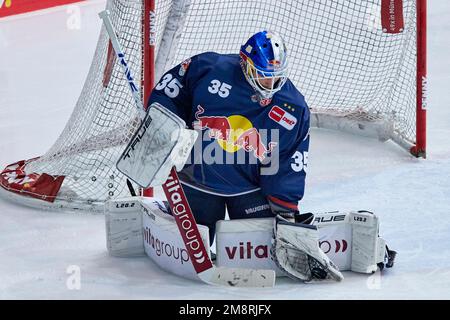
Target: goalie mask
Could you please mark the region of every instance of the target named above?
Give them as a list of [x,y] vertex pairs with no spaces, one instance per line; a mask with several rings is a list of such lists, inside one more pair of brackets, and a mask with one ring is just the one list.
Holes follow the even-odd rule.
[[280,90],[287,80],[287,63],[286,48],[282,39],[279,35],[268,31],[263,31],[253,35],[240,49],[241,64],[245,77],[249,83],[263,99],[270,99],[276,92]]

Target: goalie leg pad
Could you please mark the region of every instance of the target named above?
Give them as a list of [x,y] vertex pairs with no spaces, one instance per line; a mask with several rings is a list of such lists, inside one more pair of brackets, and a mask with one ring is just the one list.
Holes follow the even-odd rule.
[[[380,269],[393,267],[396,252],[387,248],[385,240],[378,235],[379,227],[379,217],[367,211],[351,211],[343,212],[335,211],[315,214],[313,224],[318,228],[319,238],[319,247],[335,265],[337,265],[340,271],[351,271],[365,273],[371,273],[375,271],[378,265]],[[267,253],[272,251],[273,225],[273,218],[261,218],[259,219],[222,220],[217,223],[216,243],[217,247],[217,265],[229,267],[243,267],[259,269],[272,269],[276,271],[278,276],[284,276],[285,272],[281,271]],[[303,221],[310,221],[312,214],[304,216]]]
[[[349,270],[361,273],[372,273],[376,271],[377,267],[384,268],[386,259],[389,259],[385,267],[392,267],[396,252],[387,249],[386,242],[383,238],[379,237],[379,218],[371,212],[363,210],[344,212],[335,211],[315,214],[314,225],[318,226],[321,244],[326,244],[333,243],[335,239],[344,239],[348,250],[343,250],[341,245],[341,250],[328,250],[327,254],[340,266],[341,270]],[[329,245],[324,245],[324,249],[330,249]]]
[[[195,270],[185,245],[190,245],[195,246],[195,243],[189,243],[185,244],[178,229],[175,219],[169,212],[162,201],[155,198],[141,198],[144,239],[144,248],[145,252],[149,258],[164,270],[188,279],[199,280],[199,276]],[[208,254],[210,254],[209,233],[208,227],[202,225],[198,225],[199,233]]]
[[142,215],[140,209],[139,197],[130,197],[121,199],[108,201],[105,207],[106,240],[108,251],[112,256],[125,257],[140,256],[145,255],[143,242],[142,227]]
[[352,224],[352,257],[351,270],[355,272],[366,273],[372,273],[376,272],[379,263],[383,261],[386,249],[386,241],[382,238],[378,236],[379,232],[379,220],[377,216],[367,211],[350,212],[350,220]]

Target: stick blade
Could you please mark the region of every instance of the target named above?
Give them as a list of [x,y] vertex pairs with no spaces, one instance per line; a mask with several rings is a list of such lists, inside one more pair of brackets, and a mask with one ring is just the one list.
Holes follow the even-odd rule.
[[226,286],[237,287],[273,287],[275,284],[275,280],[276,276],[274,270],[258,269],[229,268],[221,267],[214,267],[198,274],[201,280],[209,284]]

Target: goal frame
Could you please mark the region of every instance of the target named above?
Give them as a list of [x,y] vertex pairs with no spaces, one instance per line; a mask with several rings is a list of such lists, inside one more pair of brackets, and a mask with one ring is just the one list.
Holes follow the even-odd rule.
[[375,137],[382,141],[392,140],[398,145],[417,158],[426,158],[427,152],[426,148],[427,98],[427,0],[416,0],[416,20],[416,78],[415,83],[416,87],[415,126],[416,141],[413,143],[405,140],[404,137],[396,133],[390,123],[380,119],[349,119],[347,116],[340,113],[315,112],[312,109],[311,116],[311,126],[314,127],[346,132],[360,136]]

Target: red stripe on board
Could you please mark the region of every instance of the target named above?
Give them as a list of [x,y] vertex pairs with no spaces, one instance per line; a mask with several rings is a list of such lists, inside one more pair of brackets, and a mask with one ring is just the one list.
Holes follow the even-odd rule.
[[84,0],[9,0],[11,1],[5,0],[0,0],[0,18],[3,17],[34,11],[48,8],[77,2],[86,1]]

